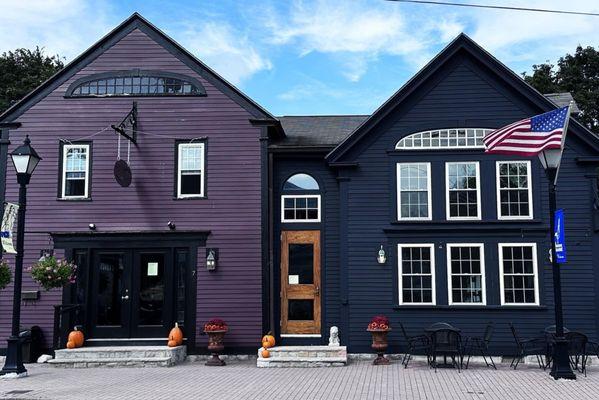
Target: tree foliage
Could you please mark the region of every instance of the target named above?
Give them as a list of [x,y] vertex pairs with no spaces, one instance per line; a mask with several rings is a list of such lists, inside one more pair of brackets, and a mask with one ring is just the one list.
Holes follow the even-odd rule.
[[44,54],[43,48],[36,47],[34,50],[20,48],[13,51],[5,52],[0,56],[0,112],[4,111],[65,66],[58,55],[50,56]]
[[549,63],[534,65],[532,75],[522,73],[525,80],[542,93],[565,92],[571,93],[581,111],[577,119],[594,132],[599,133],[599,52],[590,46],[585,48],[578,46],[574,54],[567,54],[558,60],[557,67]]

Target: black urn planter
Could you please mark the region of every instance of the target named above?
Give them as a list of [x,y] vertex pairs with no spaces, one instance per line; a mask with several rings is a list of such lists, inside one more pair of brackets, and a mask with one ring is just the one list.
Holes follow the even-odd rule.
[[388,347],[388,340],[387,335],[391,328],[381,330],[383,329],[367,329],[372,335],[372,342],[371,347],[377,354],[377,356],[373,362],[373,365],[388,365],[390,362],[390,360],[384,356],[385,353]]
[[219,353],[221,353],[224,349],[224,337],[227,331],[227,330],[212,331],[208,331],[204,331],[208,336],[208,344],[207,349],[211,352],[212,356],[204,365],[211,366],[223,366],[227,364],[219,357]]

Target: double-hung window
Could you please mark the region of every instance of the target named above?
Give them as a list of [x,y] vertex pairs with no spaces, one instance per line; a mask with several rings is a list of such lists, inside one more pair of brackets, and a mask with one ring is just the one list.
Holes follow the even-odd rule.
[[64,144],[62,147],[62,168],[61,197],[65,199],[83,199],[89,197],[90,152],[90,144]]
[[434,244],[398,244],[399,286],[399,304],[412,305],[435,305],[435,269]]
[[446,186],[447,190],[446,197],[446,212],[448,220],[477,220],[481,219],[480,183],[479,162],[446,162]]
[[397,184],[398,220],[430,220],[432,215],[431,194],[431,178],[430,174],[431,168],[431,163],[397,163]]
[[536,243],[499,243],[499,260],[501,300],[501,305],[539,305],[538,282],[538,275]]
[[531,165],[530,161],[497,161],[497,200],[498,198],[497,210],[499,219],[529,219],[533,218],[532,198],[531,171]]
[[177,198],[196,198],[205,196],[205,144],[203,143],[179,143],[177,151],[178,155],[177,166]]
[[484,245],[482,244],[448,244],[447,249],[448,293],[450,305],[471,304],[486,305],[484,250]]

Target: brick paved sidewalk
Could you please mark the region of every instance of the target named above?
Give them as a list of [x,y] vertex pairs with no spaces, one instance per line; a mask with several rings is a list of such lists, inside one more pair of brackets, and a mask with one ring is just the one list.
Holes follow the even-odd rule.
[[[497,371],[475,366],[459,374],[456,370],[440,370],[436,373],[424,365],[415,363],[405,370],[397,361],[391,365],[374,367],[367,361],[355,361],[346,367],[301,369],[258,369],[253,361],[239,362],[232,361],[227,367],[206,367],[200,363],[187,363],[171,368],[126,368],[68,369],[55,368],[47,365],[29,365],[29,377],[16,380],[0,380],[0,399],[112,399],[213,399],[217,400],[236,399],[283,399],[287,400],[302,399],[332,400],[337,399],[406,399],[484,399],[511,400],[546,399],[573,400],[599,399],[599,368],[593,366],[589,368],[588,377],[580,375],[578,381],[555,381],[545,372],[531,366],[525,366],[515,372],[506,365],[501,365]],[[29,391],[21,394],[10,391]]]

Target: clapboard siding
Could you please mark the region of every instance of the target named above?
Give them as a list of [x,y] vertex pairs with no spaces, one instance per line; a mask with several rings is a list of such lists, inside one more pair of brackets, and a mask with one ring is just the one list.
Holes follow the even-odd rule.
[[[167,229],[169,219],[175,222],[178,230],[211,230],[206,246],[219,248],[219,266],[216,272],[208,273],[205,268],[205,248],[198,249],[197,290],[197,320],[199,324],[212,317],[222,318],[230,324],[227,345],[234,347],[253,345],[261,333],[261,212],[260,129],[250,125],[250,113],[139,29],[135,29],[75,74],[18,118],[22,128],[11,131],[11,150],[22,142],[25,134],[29,134],[33,145],[43,159],[29,184],[26,245],[26,265],[30,265],[39,255],[39,249],[49,247],[48,232],[65,231],[87,231],[88,223],[95,223],[100,231],[159,231]],[[102,72],[134,69],[167,71],[187,75],[199,80],[206,89],[207,97],[178,97],[96,98],[64,99],[64,94],[70,84],[81,77]],[[59,139],[73,140],[105,130],[87,140],[93,141],[91,201],[57,201]],[[175,139],[204,138],[207,144],[206,165],[206,198],[198,200],[174,200]],[[134,98],[138,104],[138,146],[131,146],[130,161],[134,179],[130,187],[122,188],[115,182],[112,170],[117,157],[117,137],[109,125],[120,122],[131,108]],[[42,294],[40,301],[23,306],[23,324],[40,324],[47,336],[51,336],[51,306],[60,303],[60,295],[55,291]],[[13,168],[9,160],[6,195],[8,201],[17,201],[17,189]],[[8,315],[12,293],[10,288],[0,293],[0,306],[3,315]],[[11,319],[2,318],[0,322],[0,337],[7,336]],[[121,140],[121,158],[127,159],[127,141]],[[25,273],[25,287],[36,287]],[[206,339],[198,337],[198,344],[203,345]]]
[[[509,354],[513,347],[513,340],[506,324],[512,320],[524,336],[536,335],[546,326],[553,324],[553,292],[551,267],[548,261],[548,186],[539,162],[533,159],[534,221],[497,223],[495,180],[495,161],[502,159],[522,159],[517,157],[488,156],[478,151],[396,152],[392,151],[400,138],[411,133],[434,128],[464,127],[494,128],[540,112],[529,100],[503,86],[494,74],[463,54],[453,59],[345,154],[343,160],[357,162],[359,167],[348,172],[348,198],[346,206],[348,231],[340,234],[346,240],[349,308],[350,352],[369,351],[370,337],[365,328],[372,316],[382,314],[390,316],[392,325],[402,322],[410,333],[419,333],[432,322],[445,321],[455,324],[467,335],[481,335],[488,320],[496,323],[496,333],[493,340],[493,352]],[[557,206],[566,209],[566,231],[569,262],[562,269],[562,277],[565,323],[569,328],[582,331],[593,337],[597,336],[596,283],[597,265],[593,263],[595,233],[591,224],[592,195],[590,178],[584,175],[592,173],[592,168],[576,164],[576,157],[587,155],[591,151],[573,136],[569,136],[560,174]],[[497,242],[534,242],[538,244],[540,295],[541,307],[500,307]],[[448,307],[446,256],[446,245],[453,242],[485,243],[487,306],[478,308]],[[397,243],[423,243],[435,244],[437,307],[399,308],[397,282]],[[396,192],[395,163],[403,161],[424,161],[432,163],[433,221],[419,224],[396,223]],[[480,161],[481,180],[482,222],[445,223],[445,178],[444,165],[445,161]],[[404,347],[399,328],[390,335],[390,352],[400,352]],[[379,266],[376,262],[376,253],[380,245],[384,245],[388,255],[387,265]],[[492,225],[492,230],[482,231],[479,227]]]

